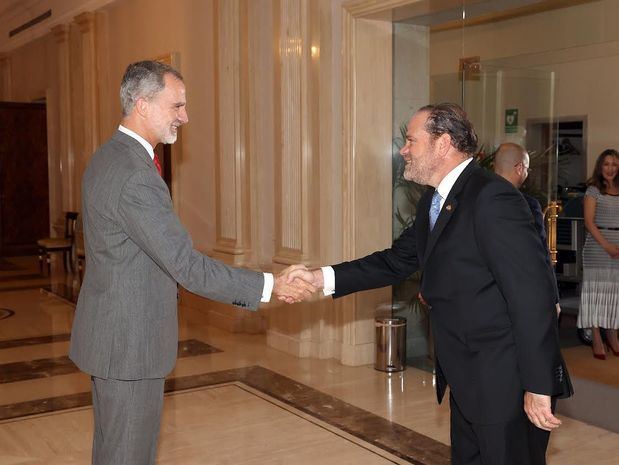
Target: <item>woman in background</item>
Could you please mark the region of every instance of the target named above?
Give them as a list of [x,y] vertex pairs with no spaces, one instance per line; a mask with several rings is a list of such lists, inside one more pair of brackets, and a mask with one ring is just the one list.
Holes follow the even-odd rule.
[[583,263],[584,273],[579,314],[577,324],[579,328],[592,328],[593,354],[596,359],[605,360],[606,356],[605,346],[599,328],[606,328],[606,340],[614,354],[619,356],[619,341],[617,331],[619,326],[619,152],[613,149],[607,149],[601,153],[596,162],[593,174],[589,180],[584,202],[584,218],[587,235],[583,251]]

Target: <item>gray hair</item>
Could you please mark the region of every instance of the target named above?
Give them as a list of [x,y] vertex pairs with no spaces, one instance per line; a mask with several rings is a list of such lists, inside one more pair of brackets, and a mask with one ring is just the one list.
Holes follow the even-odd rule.
[[165,87],[165,83],[164,78],[166,74],[170,74],[181,81],[183,81],[183,77],[177,70],[166,64],[159,62],[150,60],[133,63],[128,66],[125,72],[121,83],[120,92],[121,107],[123,117],[128,116],[132,111],[137,100],[141,98],[148,100],[152,98]]
[[443,134],[448,134],[451,139],[452,146],[469,157],[474,155],[477,149],[478,139],[471,122],[468,119],[466,112],[459,106],[453,103],[442,103],[434,105],[428,105],[419,109],[418,112],[427,112],[428,116],[425,125],[425,129],[434,141]]

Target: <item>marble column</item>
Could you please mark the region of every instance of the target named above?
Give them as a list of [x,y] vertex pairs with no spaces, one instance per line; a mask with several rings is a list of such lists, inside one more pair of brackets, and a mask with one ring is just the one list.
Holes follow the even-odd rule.
[[[259,201],[251,197],[257,193],[253,177],[255,157],[250,142],[250,83],[254,80],[249,74],[249,50],[250,44],[248,22],[251,18],[248,14],[250,6],[248,0],[220,0],[215,3],[216,31],[216,99],[215,103],[217,123],[216,132],[216,227],[217,235],[213,253],[214,257],[230,264],[257,269],[258,259],[255,248],[257,229],[254,225],[260,214]],[[260,333],[265,331],[266,323],[263,314],[221,304],[184,293],[183,302],[200,310],[208,315],[209,324],[234,332]]]
[[77,206],[76,200],[74,158],[72,128],[71,83],[70,85],[71,75],[70,44],[70,26],[62,24],[51,29],[56,40],[58,68],[58,88],[56,94],[58,98],[58,119],[60,123],[58,126],[59,168],[62,181],[62,210],[67,211],[74,210]]
[[217,106],[218,129],[216,169],[216,198],[217,238],[214,251],[217,258],[236,265],[252,265],[252,211],[250,203],[250,190],[251,156],[248,145],[248,81],[248,53],[247,0],[224,0],[217,3],[217,39],[218,43],[217,72]]
[[276,65],[276,92],[278,101],[275,110],[276,141],[275,162],[275,250],[274,263],[285,265],[311,262],[318,246],[319,214],[317,189],[319,181],[318,156],[319,151],[317,87],[318,59],[312,59],[312,46],[316,52],[319,48],[316,30],[312,31],[312,20],[317,14],[318,3],[307,0],[282,0],[279,4],[279,38],[278,43],[279,59]]
[[[275,133],[274,156],[274,175],[275,243],[273,261],[275,270],[291,264],[303,263],[312,266],[320,262],[321,203],[320,198],[320,175],[321,121],[330,121],[329,115],[321,115],[321,97],[324,103],[323,89],[320,85],[321,60],[320,55],[321,33],[330,38],[330,30],[321,31],[320,25],[321,17],[329,11],[330,6],[323,2],[306,0],[282,0],[274,3],[273,24],[275,51],[274,85],[275,89],[274,120]],[[270,346],[301,357],[318,356],[333,357],[333,333],[324,325],[321,317],[331,303],[299,303],[296,309],[283,308],[272,311],[266,340]]]
[[97,56],[95,22],[95,14],[91,12],[84,12],[73,19],[78,26],[81,49],[83,104],[83,113],[84,119],[83,130],[84,132],[81,159],[81,166],[84,167],[92,154],[96,150],[99,145],[99,129],[97,79],[98,75],[97,64]]

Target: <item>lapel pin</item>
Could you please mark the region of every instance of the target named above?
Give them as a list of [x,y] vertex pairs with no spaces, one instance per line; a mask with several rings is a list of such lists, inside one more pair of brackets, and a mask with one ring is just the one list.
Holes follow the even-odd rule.
[[446,205],[445,207],[447,211],[451,211],[452,209],[452,205],[450,204]]

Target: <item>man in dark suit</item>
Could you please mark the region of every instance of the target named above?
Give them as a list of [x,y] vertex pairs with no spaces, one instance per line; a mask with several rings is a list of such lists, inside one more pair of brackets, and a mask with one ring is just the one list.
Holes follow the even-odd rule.
[[[521,189],[528,176],[530,169],[530,158],[528,152],[520,145],[513,143],[503,143],[498,148],[494,155],[494,169],[495,173],[510,182],[517,189]],[[531,212],[535,228],[542,243],[548,252],[546,256],[548,264],[551,266],[551,262],[547,244],[547,236],[544,224],[544,215],[540,203],[536,198],[521,191],[521,195],[525,198]],[[557,313],[560,314],[559,293],[556,278],[553,272],[552,277],[554,288]]]
[[128,66],[121,85],[122,122],[117,131],[92,157],[84,174],[82,184],[84,233],[86,252],[86,271],[79,297],[71,335],[70,357],[81,370],[91,375],[94,418],[93,465],[154,465],[163,399],[164,378],[172,369],[176,360],[178,339],[177,310],[177,282],[190,291],[211,299],[254,310],[261,302],[268,302],[273,291],[282,301],[293,302],[309,296],[315,288],[300,281],[287,283],[286,270],[275,279],[271,274],[230,267],[198,252],[193,248],[191,239],[174,212],[168,188],[158,172],[160,168],[153,150],[158,143],[175,143],[179,126],[188,122],[183,77],[171,67],[154,61],[143,61]]
[[360,259],[313,271],[314,284],[328,294],[338,297],[362,290],[392,285],[422,268],[421,292],[428,305],[435,340],[437,397],[440,403],[448,384],[450,389],[452,464],[457,465],[524,465],[545,463],[545,444],[538,434],[553,430],[562,423],[551,412],[551,396],[567,395],[564,382],[567,376],[558,345],[553,288],[544,249],[532,224],[530,212],[521,194],[505,180],[479,167],[471,158],[476,150],[477,138],[463,110],[453,103],[422,107],[411,119],[407,128],[406,144],[400,152],[406,161],[405,178],[432,187],[419,201],[416,220],[389,248]]

